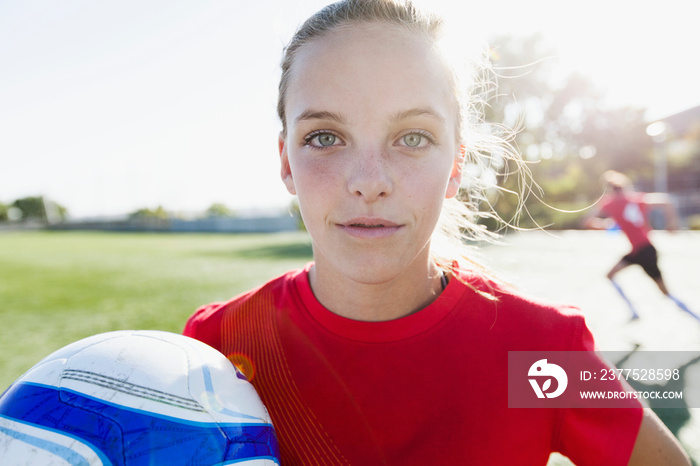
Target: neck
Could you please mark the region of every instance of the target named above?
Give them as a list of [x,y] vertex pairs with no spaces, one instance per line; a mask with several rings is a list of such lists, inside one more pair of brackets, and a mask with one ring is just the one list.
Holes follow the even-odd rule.
[[334,271],[321,269],[316,265],[311,269],[309,278],[314,294],[322,305],[336,314],[350,319],[364,321],[386,321],[406,316],[425,308],[439,296],[443,288],[442,274],[431,261],[421,273],[407,272],[386,281],[375,283],[360,283]]

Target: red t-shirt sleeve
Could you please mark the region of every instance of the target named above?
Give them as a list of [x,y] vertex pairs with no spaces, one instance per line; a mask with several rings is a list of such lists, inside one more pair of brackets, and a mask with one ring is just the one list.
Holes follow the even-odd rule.
[[[573,461],[577,466],[596,465],[604,464],[609,465],[627,465],[638,434],[643,415],[643,408],[639,401],[631,399],[624,401],[630,406],[625,408],[571,408],[562,410],[557,450]],[[581,337],[577,345],[572,349],[576,351],[594,351],[594,339],[587,326],[583,325]]]
[[183,332],[183,335],[194,338],[207,344],[221,351],[221,323],[224,309],[224,305],[220,303],[213,303],[201,307],[195,311],[186,322]]

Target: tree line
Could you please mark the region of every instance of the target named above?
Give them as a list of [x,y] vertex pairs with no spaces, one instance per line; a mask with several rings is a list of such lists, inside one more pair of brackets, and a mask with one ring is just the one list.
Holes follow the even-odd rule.
[[[26,222],[33,221],[43,223],[58,223],[66,220],[68,216],[67,208],[43,196],[31,196],[18,199],[9,204],[0,203],[0,222]],[[135,210],[127,215],[127,219],[136,221],[143,220],[164,220],[174,217],[173,213],[169,212],[161,206],[154,208],[142,208]],[[204,212],[204,217],[208,218],[219,217],[234,217],[238,215],[235,211],[224,204],[216,202],[210,205]]]

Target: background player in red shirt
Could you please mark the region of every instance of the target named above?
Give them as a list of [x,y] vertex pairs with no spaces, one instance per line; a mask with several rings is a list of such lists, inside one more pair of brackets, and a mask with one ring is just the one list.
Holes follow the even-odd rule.
[[650,208],[657,207],[664,214],[666,230],[675,231],[679,225],[675,209],[668,195],[663,193],[641,193],[632,191],[630,179],[625,175],[616,171],[610,170],[605,172],[602,178],[610,192],[602,200],[598,209],[586,219],[586,224],[589,228],[606,229],[617,227],[625,234],[631,244],[632,250],[618,261],[607,274],[613,285],[627,303],[633,315],[633,320],[639,317],[628,297],[614,279],[616,274],[630,265],[639,265],[654,281],[662,292],[676,303],[681,309],[700,320],[682,301],[670,294],[658,265],[658,254],[649,237],[650,230],[649,214]]
[[[225,302],[203,306],[188,321],[184,332],[215,347],[240,366],[258,391],[273,420],[284,465],[467,464],[545,465],[552,451],[562,452],[579,465],[690,464],[676,441],[654,414],[633,400],[619,408],[585,409],[564,408],[518,409],[508,407],[508,351],[582,351],[594,358],[593,339],[579,311],[525,297],[498,282],[479,265],[465,240],[489,236],[475,221],[481,215],[493,215],[458,200],[465,163],[488,169],[491,153],[517,155],[497,134],[501,130],[479,121],[479,101],[472,93],[477,75],[461,73],[443,46],[442,20],[416,10],[410,3],[386,0],[347,0],[325,7],[301,26],[285,50],[279,96],[281,177],[289,192],[298,196],[301,214],[312,243],[314,262]],[[478,180],[471,180],[469,201],[479,200]]]

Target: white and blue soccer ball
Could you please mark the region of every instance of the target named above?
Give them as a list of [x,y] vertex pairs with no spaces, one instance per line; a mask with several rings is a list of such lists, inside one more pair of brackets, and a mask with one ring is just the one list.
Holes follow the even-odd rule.
[[93,336],[68,345],[42,360],[10,386],[0,398],[0,465],[124,465],[221,465],[270,466],[279,464],[278,444],[269,415],[251,384],[222,354],[205,344],[185,336],[159,331],[116,331]]

